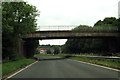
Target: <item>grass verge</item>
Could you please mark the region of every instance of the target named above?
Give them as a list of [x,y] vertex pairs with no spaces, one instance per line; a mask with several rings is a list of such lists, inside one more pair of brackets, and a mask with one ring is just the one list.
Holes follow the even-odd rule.
[[34,57],[39,57],[40,58],[41,56],[50,57],[48,56],[57,57],[63,58],[67,56],[69,54],[53,54],[55,55],[51,54],[35,54]]
[[12,61],[5,63],[2,64],[2,74],[3,78],[4,76],[14,72],[22,68],[23,68],[28,65],[34,62],[36,60],[30,59],[20,59],[22,60]]
[[100,59],[94,58],[90,58],[82,56],[73,56],[75,57],[70,57],[70,59],[82,61],[86,62],[100,65],[109,67],[113,68],[118,69],[120,70],[120,60],[108,59],[102,59],[98,58]]
[[2,64],[0,62],[0,80],[2,77]]
[[38,57],[45,56],[54,56],[51,54],[35,54],[34,57]]

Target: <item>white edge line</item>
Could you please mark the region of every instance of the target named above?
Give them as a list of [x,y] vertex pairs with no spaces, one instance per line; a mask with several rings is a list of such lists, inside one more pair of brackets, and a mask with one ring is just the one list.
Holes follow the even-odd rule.
[[108,67],[99,65],[97,64],[90,63],[82,61],[75,60],[69,59],[70,60],[79,62],[91,65],[104,68],[107,69],[117,71],[119,72],[120,70]]
[[15,73],[6,78],[6,80],[14,76],[24,70],[36,63],[39,61],[37,61],[33,62],[33,63],[29,65],[24,68],[23,68]]

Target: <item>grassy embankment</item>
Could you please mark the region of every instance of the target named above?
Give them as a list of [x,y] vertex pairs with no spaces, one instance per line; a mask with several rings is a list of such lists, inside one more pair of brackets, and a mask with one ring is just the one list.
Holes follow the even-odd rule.
[[26,66],[34,62],[36,60],[30,59],[21,59],[14,61],[10,61],[2,64],[2,76],[5,76],[18,70],[25,67]]
[[0,62],[0,80],[2,76],[2,64]]
[[[100,65],[109,67],[113,68],[118,69],[120,70],[120,60],[111,59],[97,58],[89,58],[85,56],[80,55],[80,56],[73,55],[69,54],[59,54],[53,56],[59,57],[63,58],[64,57],[69,56],[67,58],[74,60],[76,60],[86,62]],[[50,54],[38,54],[34,56],[40,56],[38,57],[43,56],[52,56],[54,55]]]
[[98,58],[100,59],[94,58],[90,58],[83,56],[76,56],[74,57],[70,57],[70,59],[77,60],[90,63],[96,64],[109,67],[113,68],[118,69],[120,70],[120,60],[106,59],[101,58],[103,59]]

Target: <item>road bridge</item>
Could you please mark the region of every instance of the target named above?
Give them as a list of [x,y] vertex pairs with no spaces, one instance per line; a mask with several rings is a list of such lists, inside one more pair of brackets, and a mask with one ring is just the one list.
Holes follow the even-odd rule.
[[74,39],[79,38],[77,39],[90,38],[95,39],[95,38],[99,39],[103,39],[107,40],[107,41],[109,44],[109,49],[112,50],[113,50],[113,47],[116,48],[115,45],[116,41],[118,41],[117,38],[120,38],[120,33],[116,31],[117,32],[110,32],[112,31],[108,32],[107,31],[105,32],[99,32],[95,31],[97,32],[83,31],[77,31],[63,30],[59,31],[61,30],[54,31],[56,30],[51,30],[53,31],[37,31],[30,33],[27,34],[22,36],[22,41],[21,39],[19,46],[20,44],[19,52],[25,54],[26,54],[25,47],[26,49],[25,45],[26,47],[26,42],[27,42],[34,39],[34,40],[38,40],[51,39],[68,39],[72,38]]
[[[71,39],[69,38],[77,39],[75,38],[81,39],[86,38],[90,38],[94,39],[95,38],[106,39],[109,44],[109,48],[110,50],[114,48],[112,47],[115,46],[115,42],[119,40],[116,40],[120,38],[120,34],[117,27],[107,28],[99,28],[85,27],[81,27],[76,30],[75,30],[75,27],[74,26],[70,27],[70,26],[53,26],[53,28],[52,28],[53,30],[49,29],[51,28],[49,25],[48,30],[43,30],[32,32],[22,36],[20,41],[19,42],[19,53],[21,54],[25,54],[27,53],[26,50],[27,43],[25,42],[27,42],[34,39],[34,40],[38,40],[51,39]],[[72,29],[74,27],[74,29],[72,30],[69,30],[70,29]],[[66,29],[64,29],[65,27],[66,27]],[[67,30],[67,27],[69,29]],[[44,28],[46,28],[45,26]],[[61,27],[62,29],[60,29]]]
[[80,32],[76,31],[78,32],[74,31],[65,30],[59,31],[60,30],[56,31],[38,31],[27,34],[22,37],[24,39],[62,39],[77,38],[110,38],[119,37],[120,33],[118,32]]

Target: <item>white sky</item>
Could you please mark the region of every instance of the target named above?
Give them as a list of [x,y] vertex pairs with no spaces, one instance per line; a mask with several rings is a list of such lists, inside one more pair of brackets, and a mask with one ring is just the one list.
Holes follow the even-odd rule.
[[[40,16],[37,18],[38,20],[37,22],[38,26],[44,26],[61,25],[86,25],[93,26],[98,20],[102,20],[106,17],[114,17],[118,18],[118,3],[120,0],[24,0],[31,4],[37,7],[37,8],[40,12]],[[41,43],[39,44],[46,44],[57,45],[61,44],[60,45],[64,44],[66,40],[43,40],[39,42]],[[42,27],[40,27],[41,31],[42,29],[46,30]]]

